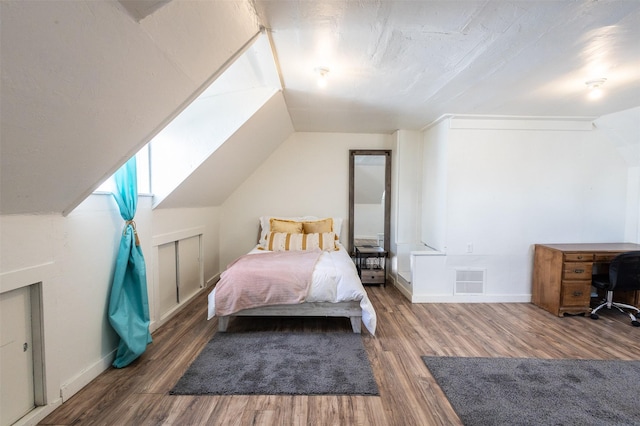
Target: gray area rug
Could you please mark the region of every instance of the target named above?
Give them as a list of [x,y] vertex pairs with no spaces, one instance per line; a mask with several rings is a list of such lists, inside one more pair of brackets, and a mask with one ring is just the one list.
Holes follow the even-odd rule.
[[342,333],[248,332],[244,333],[217,333],[198,356],[169,394],[204,395],[275,395],[279,394],[298,395],[378,395],[378,388],[360,334]]
[[422,359],[442,389],[465,425],[640,425],[640,361],[566,360],[556,360],[509,358],[483,358],[431,357],[423,356]]

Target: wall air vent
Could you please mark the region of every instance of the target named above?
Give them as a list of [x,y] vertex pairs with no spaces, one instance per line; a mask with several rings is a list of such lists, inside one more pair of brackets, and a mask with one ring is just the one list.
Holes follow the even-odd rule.
[[486,270],[482,269],[456,269],[455,280],[454,294],[457,295],[484,294]]

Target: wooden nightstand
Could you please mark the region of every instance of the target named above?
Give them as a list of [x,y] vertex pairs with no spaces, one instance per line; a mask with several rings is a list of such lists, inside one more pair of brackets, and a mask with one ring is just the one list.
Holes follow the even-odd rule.
[[375,246],[355,246],[355,261],[358,272],[363,285],[381,285],[386,286],[386,258],[388,253],[382,248]]

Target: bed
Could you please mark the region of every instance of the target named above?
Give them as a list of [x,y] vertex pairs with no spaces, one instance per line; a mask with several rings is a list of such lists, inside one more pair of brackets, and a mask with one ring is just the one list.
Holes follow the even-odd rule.
[[361,323],[374,336],[376,327],[376,313],[358,276],[356,268],[346,249],[335,237],[339,235],[341,220],[334,218],[319,219],[315,217],[307,216],[294,218],[261,217],[260,242],[248,253],[232,262],[222,274],[220,280],[208,297],[208,319],[218,317],[218,331],[226,331],[230,318],[238,316],[337,317],[349,317],[353,333],[361,333]]

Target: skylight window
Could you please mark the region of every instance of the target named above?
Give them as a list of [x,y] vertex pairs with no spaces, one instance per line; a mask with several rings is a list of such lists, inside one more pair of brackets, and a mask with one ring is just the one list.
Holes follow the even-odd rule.
[[222,145],[281,88],[268,38],[265,34],[261,34],[250,47],[240,54],[232,64],[220,75],[190,104],[182,112],[151,140],[151,152],[152,184],[154,192],[154,207],[156,207],[201,165],[210,156]]
[[[137,182],[138,194],[150,195],[151,193],[150,165],[149,144],[146,144],[136,155]],[[115,184],[114,177],[112,176],[101,184],[95,191],[98,193],[112,193],[115,189]]]
[[[188,105],[137,154],[138,188],[139,194],[150,194],[153,187],[153,206],[157,206],[200,166],[203,162],[221,146],[281,88],[268,37],[261,33],[246,50],[238,52],[233,62],[205,88],[201,88],[202,92]],[[114,185],[112,177],[98,188],[97,192],[110,192]]]

